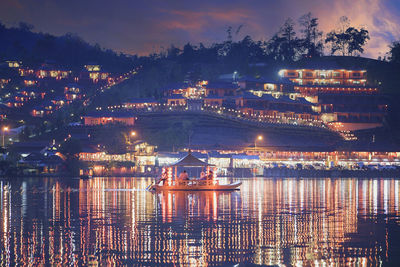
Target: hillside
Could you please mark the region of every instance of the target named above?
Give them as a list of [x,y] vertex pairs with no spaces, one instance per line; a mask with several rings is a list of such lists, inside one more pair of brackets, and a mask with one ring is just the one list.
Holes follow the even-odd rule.
[[58,65],[65,68],[73,70],[80,70],[82,66],[91,62],[95,62],[105,67],[109,72],[116,73],[121,73],[132,69],[135,57],[119,54],[111,50],[102,48],[97,44],[92,46],[76,35],[71,33],[61,36],[54,36],[49,34],[33,32],[32,27],[23,23],[17,28],[8,28],[0,23],[0,61],[13,60],[17,60],[21,61],[26,65],[35,67],[46,61],[54,61]]
[[138,120],[136,126],[140,131],[139,136],[155,144],[162,150],[170,150],[174,147],[187,147],[189,144],[189,135],[191,148],[208,149],[240,149],[254,146],[254,140],[259,135],[263,135],[263,141],[257,141],[259,146],[267,146],[272,148],[295,149],[305,150],[314,149],[318,150],[323,148],[326,149],[334,146],[341,142],[341,138],[336,133],[323,129],[312,129],[295,126],[257,127],[248,124],[206,115],[192,114],[188,113],[184,114],[151,114],[138,116]]

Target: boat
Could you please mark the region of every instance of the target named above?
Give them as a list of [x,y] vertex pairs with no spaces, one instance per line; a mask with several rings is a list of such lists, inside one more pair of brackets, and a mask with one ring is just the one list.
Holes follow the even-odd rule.
[[[242,182],[236,182],[228,184],[221,184],[214,173],[210,171],[210,168],[214,166],[199,159],[192,155],[190,149],[188,154],[184,157],[173,164],[163,169],[162,177],[158,179],[152,184],[147,187],[147,190],[152,191],[166,190],[171,191],[223,191],[238,190]],[[211,172],[211,178],[205,180],[196,178],[188,180],[177,180],[178,167],[201,167],[202,169],[206,168],[209,175]]]

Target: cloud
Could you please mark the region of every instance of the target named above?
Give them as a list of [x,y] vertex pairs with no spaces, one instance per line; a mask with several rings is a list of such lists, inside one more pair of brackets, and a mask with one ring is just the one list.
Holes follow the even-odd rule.
[[99,43],[104,47],[111,48],[122,52],[145,54],[173,44],[180,46],[188,42],[209,44],[226,39],[226,30],[228,26],[238,27],[244,25],[240,34],[234,38],[239,39],[248,34],[255,39],[268,39],[277,31],[287,17],[297,18],[310,11],[319,18],[321,28],[326,33],[335,27],[339,17],[345,15],[349,17],[353,25],[366,27],[370,31],[371,39],[367,45],[365,55],[375,57],[387,51],[388,44],[395,39],[400,39],[400,3],[396,0],[282,0],[278,1],[266,0],[217,0],[187,1],[177,0],[148,0],[144,1],[132,0],[116,0],[112,1],[102,0],[87,0],[83,1],[75,0],[64,1],[42,0],[29,1],[4,0],[0,2],[0,20],[9,25],[15,25],[19,21],[25,21],[34,25],[36,30],[59,35],[72,31],[92,43]]

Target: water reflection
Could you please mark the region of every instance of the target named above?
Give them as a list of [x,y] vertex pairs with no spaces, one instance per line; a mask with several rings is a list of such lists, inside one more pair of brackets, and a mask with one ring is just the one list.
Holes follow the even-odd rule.
[[324,264],[374,265],[386,262],[398,254],[399,212],[399,180],[375,179],[245,179],[239,192],[171,192],[151,193],[143,190],[152,180],[147,178],[99,178],[86,181],[80,180],[69,181],[53,179],[29,179],[9,181],[0,181],[0,209],[1,231],[0,254],[2,265],[28,264],[33,265],[59,264],[82,265],[90,263],[102,265],[125,264],[155,264],[160,263],[201,265],[226,263],[249,262],[259,264],[313,265]]

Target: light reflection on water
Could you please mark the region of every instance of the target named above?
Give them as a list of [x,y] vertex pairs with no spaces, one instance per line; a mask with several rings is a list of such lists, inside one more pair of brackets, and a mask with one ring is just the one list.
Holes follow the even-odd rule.
[[399,236],[399,180],[381,179],[270,179],[263,178],[243,179],[240,192],[173,192],[151,193],[144,190],[153,180],[149,178],[98,178],[85,181],[81,180],[36,179],[0,180],[0,258],[2,265],[14,265],[18,263],[37,265],[51,264],[80,265],[97,262],[101,266],[119,264],[149,264],[216,265],[224,263],[240,263],[301,265],[351,265],[362,266],[379,265],[390,260],[399,259],[400,245]]

